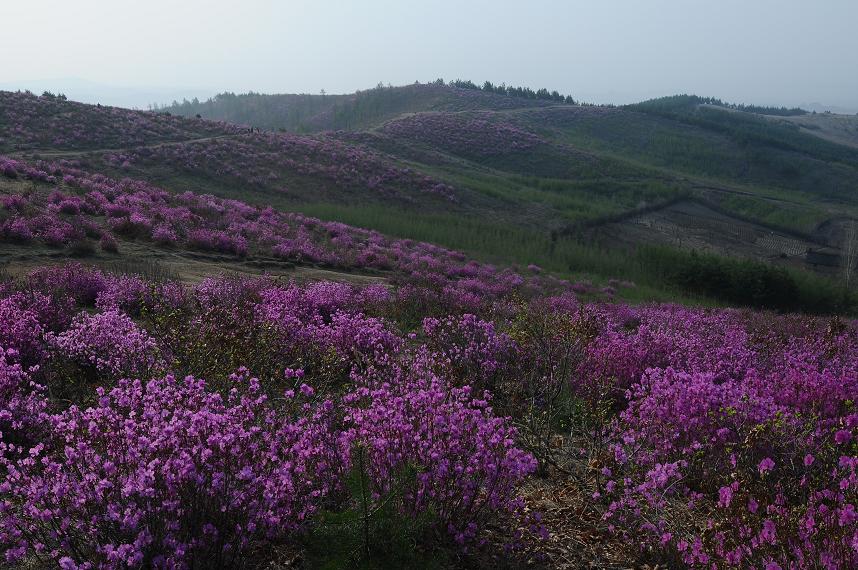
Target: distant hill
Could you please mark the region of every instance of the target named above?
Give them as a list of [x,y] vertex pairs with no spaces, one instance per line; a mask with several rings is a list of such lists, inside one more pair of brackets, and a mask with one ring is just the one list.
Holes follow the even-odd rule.
[[680,95],[664,97],[648,100],[637,104],[627,105],[627,107],[643,110],[663,112],[673,112],[695,106],[706,105],[731,110],[764,115],[791,116],[798,116],[808,114],[808,110],[798,107],[791,108],[728,103],[716,98],[684,94]]
[[846,107],[834,105],[828,105],[818,102],[802,103],[800,106],[801,107],[813,113],[827,113],[845,115],[853,115],[858,114],[858,107],[854,106]]
[[203,118],[228,121],[267,129],[303,132],[316,132],[324,130],[371,128],[401,114],[428,111],[498,110],[545,106],[558,103],[549,96],[545,98],[527,97],[500,94],[474,86],[470,88],[431,83],[392,87],[381,86],[347,95],[280,94],[270,95],[254,93],[241,94],[223,93],[205,101],[191,101],[175,102],[158,110],[188,117],[199,115]]

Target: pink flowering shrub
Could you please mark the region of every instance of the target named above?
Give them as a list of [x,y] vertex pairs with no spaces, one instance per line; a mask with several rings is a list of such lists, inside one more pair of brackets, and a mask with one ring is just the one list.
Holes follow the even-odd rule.
[[67,263],[69,264],[39,268],[30,273],[27,277],[27,285],[31,288],[52,295],[71,295],[77,303],[86,306],[93,306],[99,294],[106,286],[105,277],[103,273],[97,270],[85,267],[78,263]]
[[175,245],[178,241],[178,236],[175,230],[167,224],[160,224],[153,229],[152,236],[153,241],[158,244],[164,246],[168,246]]
[[352,368],[365,368],[383,363],[400,351],[402,339],[385,320],[352,310],[364,299],[364,294],[350,286],[343,284],[321,282],[302,288],[296,286],[267,288],[260,293],[261,300],[254,308],[257,323],[272,327],[280,350],[288,350],[290,361],[299,362],[312,375],[318,367],[326,369],[329,383],[343,381]]
[[605,468],[603,491],[609,503],[604,516],[612,528],[650,553],[687,566],[847,568],[858,564],[858,524],[852,515],[858,490],[854,442],[858,421],[853,399],[858,390],[855,331],[822,331],[810,320],[792,330],[793,337],[782,338],[776,327],[750,335],[740,313],[725,311],[708,316],[685,308],[641,312],[638,334],[611,332],[593,342],[593,348],[616,345],[616,360],[623,362],[624,346],[634,355],[639,333],[663,332],[658,366],[640,372],[638,367],[613,376],[627,388],[627,406],[619,415],[610,466]]
[[111,233],[106,231],[102,233],[99,242],[99,246],[103,251],[107,252],[114,253],[118,252],[118,244],[116,240]]
[[363,386],[347,396],[349,436],[355,443],[365,448],[367,455],[366,467],[371,482],[374,500],[379,501],[390,493],[399,473],[410,467],[416,471],[414,479],[406,482],[401,508],[410,515],[431,512],[461,545],[475,538],[482,522],[501,513],[514,514],[522,507],[517,492],[518,484],[537,468],[534,458],[516,447],[514,430],[507,419],[494,416],[487,394],[474,395],[470,387],[453,387],[433,373],[425,353],[401,366],[396,366],[380,376],[362,377]]
[[0,236],[7,240],[14,242],[20,242],[24,243],[29,242],[34,239],[34,234],[26,220],[19,217],[15,217],[0,224]]
[[[774,561],[786,567],[790,561],[836,568],[849,567],[855,561],[856,551],[848,546],[856,530],[853,519],[839,515],[851,511],[858,483],[854,459],[842,454],[848,450],[837,439],[838,431],[811,417],[804,417],[776,404],[773,398],[733,382],[719,383],[712,374],[684,374],[669,369],[648,371],[641,385],[634,387],[629,409],[622,413],[622,444],[616,447],[617,466],[608,485],[617,498],[608,509],[607,520],[639,529],[637,540],[671,550],[684,564],[706,566],[715,560],[733,566]],[[858,426],[858,415],[853,414],[834,427],[845,427],[848,435]],[[694,513],[698,525],[677,519],[677,506]]]
[[204,229],[198,229],[190,232],[188,236],[188,245],[193,248],[204,250],[218,251],[226,253],[231,253],[242,256],[247,253],[247,244],[246,239],[242,236],[229,235],[227,232]]
[[83,366],[88,367],[108,377],[137,377],[148,374],[163,365],[157,342],[144,330],[138,327],[130,317],[116,309],[112,308],[104,312],[93,315],[81,313],[76,317],[68,330],[49,339],[49,344],[60,355]]
[[511,371],[517,350],[515,343],[504,333],[497,331],[493,323],[482,320],[471,314],[466,314],[459,317],[448,317],[444,319],[428,317],[423,320],[423,332],[428,336],[428,345],[434,349],[438,361],[454,378],[476,389],[485,389],[494,390],[496,382]]
[[138,315],[149,300],[151,291],[150,285],[139,277],[131,275],[105,275],[105,288],[98,293],[95,304],[96,308],[103,311],[113,309],[118,309],[130,315]]
[[402,344],[400,337],[390,329],[389,325],[384,320],[373,317],[368,317],[361,313],[350,313],[338,311],[331,316],[330,323],[308,325],[307,331],[312,341],[323,347],[334,350],[340,358],[358,364],[381,363],[389,356],[398,352]]
[[39,320],[39,315],[33,310],[26,306],[26,297],[21,294],[14,294],[4,298],[0,298],[0,346],[10,349],[14,349],[15,353],[28,362],[36,362],[41,358],[43,350],[42,343],[45,332]]
[[225,398],[207,391],[204,381],[189,377],[182,380],[169,376],[147,382],[124,380],[110,391],[98,388],[98,405],[84,410],[74,407],[51,418],[52,436],[16,460],[0,455],[0,468],[6,472],[0,488],[0,544],[7,561],[33,560],[50,561],[65,568],[188,567],[233,567],[245,560],[249,549],[263,540],[281,540],[301,530],[328,495],[337,490],[344,461],[342,447],[331,425],[331,402],[325,402],[296,419],[279,414],[270,404],[255,379],[240,375],[234,377],[234,387]]
[[39,436],[42,435],[43,421],[46,415],[47,401],[44,395],[44,389],[31,378],[38,371],[37,367],[26,369],[17,362],[19,354],[13,349],[5,349],[0,346],[0,455],[14,452],[8,446],[25,441],[30,442],[38,441]]

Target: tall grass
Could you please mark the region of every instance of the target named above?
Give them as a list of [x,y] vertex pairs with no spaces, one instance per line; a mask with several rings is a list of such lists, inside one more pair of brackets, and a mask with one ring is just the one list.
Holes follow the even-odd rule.
[[525,265],[533,263],[561,276],[599,281],[617,277],[633,281],[638,285],[637,290],[624,293],[636,301],[665,300],[706,304],[728,304],[785,311],[802,311],[814,313],[852,313],[858,310],[858,296],[846,291],[835,281],[802,269],[777,267],[765,263],[686,251],[664,246],[642,246],[630,249],[609,248],[562,237],[545,230],[531,229],[453,214],[423,214],[419,218],[408,212],[377,205],[345,206],[325,203],[303,205],[298,208],[309,215],[374,229],[390,235],[429,242],[464,251],[482,260],[496,263]]

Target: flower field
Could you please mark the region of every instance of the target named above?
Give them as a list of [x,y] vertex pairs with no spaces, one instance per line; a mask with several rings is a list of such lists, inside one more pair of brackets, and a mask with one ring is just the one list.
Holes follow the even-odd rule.
[[459,113],[426,113],[418,115],[411,115],[385,124],[381,131],[409,139],[431,144],[461,155],[486,156],[500,154],[509,154],[530,149],[547,143],[537,135],[514,127],[505,123],[492,123],[490,114],[476,114],[469,116]]
[[[467,552],[481,547],[484,529],[508,526],[508,549],[536,549],[550,533],[524,499],[529,477],[578,478],[602,514],[605,527],[626,542],[629,556],[697,567],[850,568],[858,561],[858,520],[856,516],[858,419],[853,398],[858,391],[858,332],[854,323],[749,312],[577,302],[571,293],[500,295],[476,310],[466,297],[441,300],[431,285],[357,286],[326,282],[300,286],[264,278],[211,278],[194,287],[104,272],[73,264],[42,269],[2,285],[0,305],[2,463],[0,543],[7,562],[51,560],[63,567],[236,565],[265,543],[301,542],[328,513],[393,506],[397,515],[427,521],[428,534]],[[349,483],[358,476],[362,492]]]
[[118,167],[157,165],[168,165],[180,171],[196,173],[207,173],[248,187],[275,187],[286,194],[290,192],[288,180],[292,176],[316,178],[345,189],[360,189],[386,199],[414,200],[413,192],[439,198],[444,201],[456,201],[455,191],[451,186],[409,169],[396,166],[378,154],[358,146],[349,145],[329,138],[313,138],[285,133],[265,133],[210,140],[203,144],[192,143],[144,148],[125,154],[111,153],[105,156],[107,162]]
[[[473,260],[460,251],[210,194],[173,192],[140,178],[107,176],[85,159],[47,161],[0,156],[0,245],[23,255],[34,252],[55,262],[14,274],[0,273],[0,563],[19,568],[243,568],[356,566],[375,559],[383,567],[579,567],[586,562],[601,567],[848,569],[858,566],[858,322],[839,317],[661,304],[626,305],[617,293],[636,285],[615,279],[602,288],[557,277],[537,266],[506,267]],[[209,172],[242,188],[279,183],[286,172],[323,178],[333,185],[390,199],[430,193],[444,203],[458,199],[454,188],[335,139],[235,131],[204,121],[110,110],[104,128],[76,135],[74,113],[41,128],[70,103],[15,95],[0,119],[18,142],[73,148],[116,148],[101,157],[110,172],[133,173],[142,163]],[[457,152],[485,156],[541,146],[540,136],[473,117],[465,122],[440,113],[389,121],[380,131]],[[351,273],[379,281],[362,285],[325,280],[305,282],[269,275],[213,275],[195,283],[104,263],[140,251],[317,268],[341,276]],[[558,520],[538,494],[543,489],[574,489],[574,514]],[[588,542],[602,542],[601,558],[563,564]],[[93,108],[80,106],[82,126]],[[221,136],[197,145],[191,138]]]
[[445,295],[471,295],[475,303],[499,293],[508,293],[520,285],[551,288],[565,286],[561,280],[529,274],[529,283],[517,273],[468,260],[461,253],[410,240],[392,240],[376,232],[295,214],[251,206],[243,202],[187,192],[176,195],[143,181],[125,178],[120,180],[84,171],[71,162],[31,164],[0,156],[0,171],[9,180],[25,180],[37,183],[23,191],[4,195],[0,212],[0,237],[15,243],[45,245],[59,249],[72,248],[118,250],[117,238],[151,243],[163,248],[179,248],[226,253],[235,256],[271,257],[296,262],[310,262],[355,269],[393,270],[413,281],[440,284]]

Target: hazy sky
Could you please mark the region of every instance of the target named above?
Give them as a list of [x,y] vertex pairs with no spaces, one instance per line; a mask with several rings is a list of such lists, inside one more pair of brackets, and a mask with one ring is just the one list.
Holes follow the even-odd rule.
[[144,106],[148,102],[229,91],[340,93],[371,87],[380,82],[396,84],[458,78],[555,89],[589,101],[622,103],[679,92],[713,95],[729,101],[787,105],[816,102],[858,110],[858,0],[514,0],[387,1],[375,0],[246,0],[231,2],[216,0],[0,0],[3,23],[0,35],[0,87],[64,90],[74,98],[101,98],[107,103]]

